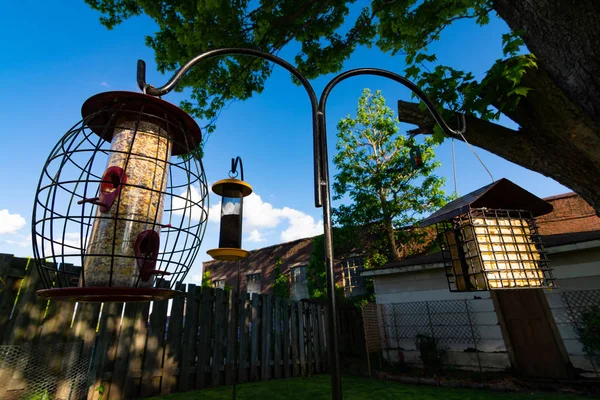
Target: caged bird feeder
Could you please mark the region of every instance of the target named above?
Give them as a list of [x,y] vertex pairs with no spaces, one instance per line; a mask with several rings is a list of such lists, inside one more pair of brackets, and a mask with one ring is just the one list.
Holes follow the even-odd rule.
[[554,281],[534,218],[552,212],[553,206],[506,179],[502,179],[449,203],[431,216],[421,222],[420,226],[436,225],[450,291],[471,291],[554,287]]
[[[170,298],[180,293],[174,289],[185,277],[198,252],[206,225],[207,182],[201,160],[189,155],[201,142],[200,129],[191,117],[177,107],[161,99],[140,93],[124,92],[106,92],[91,97],[82,106],[83,120],[68,131],[53,149],[44,166],[36,193],[32,227],[34,253],[45,288],[37,292],[41,297],[73,301],[146,301]],[[82,265],[81,270],[61,267],[67,263]]]
[[[230,173],[230,177],[216,182],[212,187],[213,192],[222,197],[221,206],[220,232],[219,239],[219,248],[206,251],[214,260],[237,261],[244,259],[249,255],[248,251],[242,249],[243,198],[252,193],[252,188],[248,183],[244,182],[242,159],[238,157],[232,160],[232,167]],[[238,163],[239,165],[241,180],[237,179],[237,175]]]

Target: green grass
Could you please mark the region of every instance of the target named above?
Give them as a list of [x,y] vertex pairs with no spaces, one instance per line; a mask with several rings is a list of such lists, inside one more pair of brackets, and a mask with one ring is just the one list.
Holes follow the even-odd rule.
[[[487,400],[550,399],[573,400],[583,398],[574,395],[547,393],[508,393],[468,389],[460,389],[435,387],[422,385],[411,385],[365,378],[349,377],[343,379],[343,400],[375,399],[380,400],[394,399],[411,400]],[[308,378],[301,378],[283,379],[264,382],[257,382],[238,385],[237,400],[327,400],[331,398],[330,385],[330,377],[325,375]],[[231,385],[212,389],[206,389],[199,391],[180,393],[154,398],[155,399],[189,400],[196,399],[210,400],[231,399]]]

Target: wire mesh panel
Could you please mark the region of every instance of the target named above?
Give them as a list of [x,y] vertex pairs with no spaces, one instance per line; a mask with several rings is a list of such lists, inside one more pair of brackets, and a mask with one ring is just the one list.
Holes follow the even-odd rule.
[[554,287],[554,281],[535,221],[530,211],[519,210],[471,209],[469,212],[437,225],[450,291],[471,291],[497,289],[520,289],[530,287]]
[[45,400],[56,399],[75,400],[86,399],[92,373],[90,369],[90,354],[82,354],[81,349],[81,343],[65,343],[61,344],[47,344],[38,346],[28,345],[12,345],[0,346],[0,399],[34,399]]
[[415,343],[416,335],[425,335],[435,338],[439,343],[448,344],[466,344],[475,347],[480,340],[480,336],[476,325],[472,323],[474,319],[472,307],[469,301],[461,300],[413,302],[388,304],[384,305],[383,316],[384,326],[387,337],[387,347],[396,348],[402,347],[403,343]]
[[[584,320],[585,314],[590,311],[595,307],[600,307],[600,290],[587,290],[583,291],[566,291],[561,294],[563,301],[567,307],[568,319],[578,339],[583,342],[581,335],[585,323]],[[592,365],[592,367],[597,374],[599,373],[598,368],[598,364],[600,361],[600,354],[597,352],[591,351],[584,346],[584,350]]]

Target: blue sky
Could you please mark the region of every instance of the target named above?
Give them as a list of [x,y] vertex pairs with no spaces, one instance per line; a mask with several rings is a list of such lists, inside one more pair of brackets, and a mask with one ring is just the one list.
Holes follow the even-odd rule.
[[[29,235],[34,194],[42,167],[52,147],[71,126],[81,119],[80,106],[87,98],[99,92],[114,90],[138,91],[135,76],[137,58],[147,61],[147,81],[156,86],[164,84],[169,77],[156,72],[153,51],[144,45],[144,38],[157,30],[152,21],[145,17],[134,18],[108,32],[98,21],[99,14],[79,0],[43,2],[31,0],[5,3],[0,31],[0,79],[2,86],[0,101],[0,120],[2,124],[0,148],[0,252],[28,256],[32,253]],[[309,102],[303,89],[294,85],[286,72],[277,67],[262,93],[247,101],[233,103],[223,112],[205,149],[204,166],[210,183],[226,177],[232,156],[243,157],[246,180],[253,186],[255,194],[245,204],[244,247],[248,250],[318,233],[322,227],[321,210],[313,207],[311,119]],[[501,54],[501,34],[509,30],[502,21],[493,18],[489,25],[482,28],[469,21],[459,21],[445,31],[440,42],[431,47],[441,62],[482,75]],[[337,120],[349,114],[354,115],[358,99],[364,87],[382,91],[392,109],[398,99],[410,100],[410,93],[396,83],[377,77],[356,77],[339,85],[330,96],[327,111],[330,160],[334,156]],[[570,191],[554,181],[520,167],[482,150],[477,152],[497,179],[504,177],[543,197]],[[465,144],[456,141],[457,177],[459,193],[464,194],[489,183],[490,179]],[[383,54],[377,49],[360,48],[344,66],[344,70],[359,67],[377,67],[403,74],[404,66],[403,57]],[[210,259],[205,251],[218,246],[218,213],[213,211],[199,256],[186,281],[197,281],[201,272],[201,261]],[[448,141],[435,151],[442,165],[437,174],[447,178],[447,191],[453,191],[451,147]],[[311,82],[318,94],[332,76],[325,76]],[[297,46],[292,45],[279,54],[292,63]],[[163,99],[176,103],[185,98],[186,92],[169,94]]]

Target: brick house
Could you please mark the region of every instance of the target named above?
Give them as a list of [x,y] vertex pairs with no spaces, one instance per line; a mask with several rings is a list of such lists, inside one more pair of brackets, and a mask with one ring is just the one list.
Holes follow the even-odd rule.
[[[280,270],[282,274],[289,277],[290,291],[290,298],[297,300],[309,297],[306,279],[306,268],[309,263],[313,247],[313,238],[309,237],[258,249],[251,251],[249,257],[242,261],[240,273],[240,289],[249,293],[272,293],[275,276],[275,264],[280,260]],[[213,286],[218,287],[230,286],[236,287],[237,263],[217,260],[203,262],[203,271],[210,271],[211,282]],[[340,263],[336,261],[336,282],[341,283]]]

